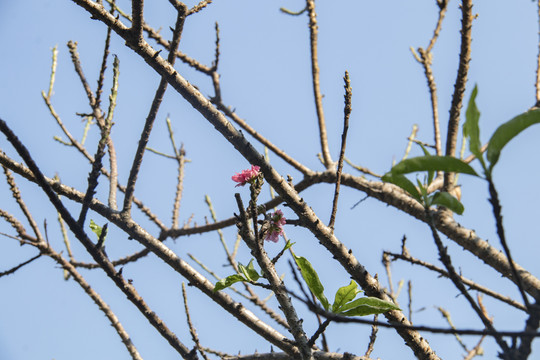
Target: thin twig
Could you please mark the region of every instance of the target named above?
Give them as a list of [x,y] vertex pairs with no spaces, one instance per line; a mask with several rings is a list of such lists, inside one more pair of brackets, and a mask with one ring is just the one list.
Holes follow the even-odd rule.
[[[142,163],[142,159],[151,133],[154,121],[156,117],[168,84],[165,76],[162,76],[156,92],[143,129],[141,134],[136,152],[132,164],[127,184],[122,213],[129,214],[131,210],[131,206],[134,193],[136,180]],[[173,67],[176,59],[175,53],[179,45],[187,10],[186,6],[183,4],[176,10],[178,11],[175,28],[173,32],[173,38],[170,45],[170,50],[167,61]]]
[[169,135],[175,156],[174,157],[178,164],[178,169],[177,184],[175,196],[173,204],[172,224],[172,228],[178,228],[178,221],[180,205],[183,189],[184,170],[185,160],[185,151],[182,143],[180,149],[177,147],[174,139],[174,135],[169,117],[167,117],[166,121]]
[[[365,357],[369,357],[373,351],[374,349],[374,344],[376,340],[377,336],[378,328],[376,325],[372,325],[372,330],[370,336],[370,341],[369,341],[367,349],[364,355]],[[378,317],[377,313],[374,317],[373,321],[376,322],[377,322]]]
[[212,76],[217,75],[217,71],[219,63],[220,53],[220,38],[219,34],[220,34],[218,21],[217,23],[216,21],[215,26],[216,39],[215,42],[215,51],[214,60],[212,63],[212,72],[213,70]]
[[[445,309],[441,307],[437,307],[438,312],[439,311],[450,327],[450,328],[454,329],[456,328],[452,321],[450,312]],[[459,335],[460,334],[454,334],[457,341],[463,349],[464,351],[468,352],[467,346],[464,343]]]
[[431,211],[427,208],[426,213],[429,220],[428,226],[430,226],[431,232],[439,253],[440,260],[445,266],[448,272],[450,278],[456,287],[467,300],[482,322],[487,329],[495,333],[494,337],[497,343],[501,348],[504,354],[509,354],[510,349],[509,347],[502,337],[502,335],[498,335],[491,321],[486,317],[484,313],[468,292],[456,271],[452,263],[447,251],[442,242],[434,225]]
[[[504,296],[488,288],[478,284],[471,280],[464,277],[460,275],[461,281],[467,286],[471,289],[476,290],[496,299],[497,299],[523,311],[527,311],[527,308],[522,304],[516,301],[509,297]],[[436,266],[413,257],[408,254],[399,254],[385,251],[384,253],[396,259],[400,259],[408,262],[412,264],[419,265],[436,272],[441,275],[445,277],[449,277],[448,272]]]
[[[77,42],[68,41],[68,46],[75,69],[76,73],[77,73],[89,100],[89,104],[92,109],[92,116],[95,118],[100,129],[103,137],[103,133],[106,128],[112,125],[106,123],[108,122],[104,119],[102,110],[97,104],[96,98],[93,93],[87,81],[82,69],[77,49]],[[117,180],[117,168],[116,153],[113,141],[108,135],[107,138],[107,145],[109,157],[110,173],[109,181],[116,182]]]
[[[117,56],[115,56],[113,62],[113,83],[109,97],[109,106],[105,120],[105,123],[108,124],[109,130],[110,133],[110,128],[113,123],[113,118],[114,110],[116,106],[118,88],[119,70],[119,60]],[[111,171],[109,179],[109,191],[108,204],[113,210],[117,210],[116,194],[118,183],[118,178],[117,167],[111,165]],[[115,152],[110,151],[109,154],[110,157],[115,157],[111,160],[111,164],[116,163]],[[110,142],[108,138],[106,142]],[[96,97],[96,103],[97,101],[97,95]]]
[[309,20],[310,42],[312,77],[313,90],[318,120],[320,141],[323,163],[327,169],[331,169],[334,165],[330,154],[327,136],[327,133],[322,102],[322,96],[320,88],[320,74],[318,62],[318,47],[317,43],[318,39],[318,33],[317,16],[315,10],[315,0],[306,0],[306,5],[308,12]]
[[185,284],[186,283],[182,282],[182,293],[184,302],[184,306],[186,317],[186,319],[192,339],[195,344],[195,347],[199,352],[205,360],[209,360],[201,346],[196,330],[192,323],[188,305],[187,300],[187,295],[186,291]]
[[437,90],[432,68],[432,54],[431,52],[440,33],[443,21],[447,8],[447,1],[445,1],[439,9],[439,13],[437,23],[431,39],[428,46],[425,50],[422,48],[418,48],[419,57],[411,47],[411,50],[417,61],[421,63],[423,67],[430,95],[432,108],[432,113],[436,154],[440,156],[443,154],[442,149],[440,131],[440,126],[438,108],[438,103]]
[[57,56],[58,52],[57,45],[55,45],[55,46],[52,50],[52,62],[50,79],[48,92],[47,93],[47,98],[51,98],[53,92],[53,88],[55,80],[56,69],[57,67]]
[[[107,31],[105,41],[103,55],[97,83],[96,96],[96,104],[99,108],[101,101],[101,97],[103,89],[104,82],[105,76],[105,72],[107,68],[107,63],[108,57],[110,53],[109,51],[111,35],[112,31],[111,28],[107,27]],[[110,11],[112,15],[114,12],[114,5],[113,3]]]
[[101,128],[101,139],[99,140],[91,171],[88,177],[88,184],[86,193],[82,205],[78,220],[79,227],[83,227],[87,213],[89,209],[89,204],[91,200],[94,196],[98,183],[98,178],[100,174],[100,170],[102,166],[102,160],[105,154],[105,149],[110,133],[112,122],[108,122],[107,125]]
[[207,6],[212,3],[212,0],[202,0],[196,5],[190,9],[189,10],[187,14],[188,16],[196,13],[201,11],[202,10]]
[[23,262],[12,268],[2,272],[0,272],[0,277],[6,276],[14,273],[18,270],[26,265],[30,264],[32,262],[42,256],[42,253],[38,253],[37,255]]
[[33,218],[30,211],[23,200],[21,196],[20,191],[17,186],[10,170],[6,167],[2,166],[4,173],[6,177],[6,181],[10,188],[13,197],[19,206],[25,216],[33,231],[37,239],[42,237],[39,227]]
[[346,142],[349,125],[349,120],[352,109],[352,90],[348,71],[346,71],[344,77],[345,87],[345,94],[344,123],[342,136],[341,147],[337,170],[336,175],[337,180],[336,181],[334,196],[331,213],[331,215],[328,227],[334,230],[334,226],[335,222],[338,203],[342,172],[346,146]]
[[506,240],[502,217],[502,210],[496,189],[491,177],[492,176],[487,176],[486,180],[488,180],[490,197],[489,200],[492,205],[493,212],[496,222],[496,226],[497,234],[509,263],[513,278],[514,278],[517,285],[525,306],[529,311],[535,311],[531,308],[526,294],[524,290],[522,278],[519,274],[517,270],[511,254],[510,249]]

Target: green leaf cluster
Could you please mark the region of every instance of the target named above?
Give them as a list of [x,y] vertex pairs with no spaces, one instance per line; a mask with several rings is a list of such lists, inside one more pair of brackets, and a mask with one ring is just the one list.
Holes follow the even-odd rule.
[[485,173],[486,177],[491,177],[493,168],[498,162],[502,149],[514,138],[529,127],[540,122],[540,109],[532,109],[523,113],[500,125],[492,135],[487,146],[486,157],[489,165],[486,165],[481,149],[479,123],[480,113],[475,102],[478,91],[477,85],[472,92],[468,105],[466,113],[466,121],[463,127],[464,136],[468,139],[470,152],[480,161]]
[[383,313],[392,310],[401,310],[394,303],[371,297],[363,297],[355,299],[357,295],[361,292],[355,282],[351,281],[349,285],[339,288],[335,295],[333,304],[331,306],[324,294],[324,288],[316,272],[310,262],[304,257],[295,256],[295,261],[298,266],[305,281],[311,291],[321,303],[325,310],[345,316],[363,316]]
[[[468,164],[459,159],[448,156],[433,156],[422,146],[425,155],[401,161],[382,177],[382,180],[398,186],[427,208],[434,205],[443,206],[458,214],[463,214],[464,206],[454,197],[450,194],[445,192],[438,192],[429,196],[426,189],[432,181],[435,172],[451,172],[478,176],[475,170]],[[480,112],[476,104],[476,98],[479,91],[476,85],[471,94],[466,111],[466,120],[463,126],[463,137],[468,140],[469,150],[480,162],[486,178],[491,178],[493,167],[497,164],[502,150],[509,142],[523,131],[532,125],[540,123],[540,109],[533,109],[517,116],[498,127],[491,137],[488,144],[485,159],[482,150],[479,125]],[[416,172],[427,172],[427,183],[423,184],[417,180],[417,186],[404,175]]]
[[256,282],[261,276],[255,269],[253,264],[253,260],[253,258],[246,267],[240,263],[238,264],[239,273],[228,276],[220,280],[216,283],[213,291],[216,292],[224,289],[238,282]]
[[[460,173],[478,176],[474,169],[469,165],[461,160],[450,156],[438,156],[430,155],[424,147],[423,150],[426,155],[403,160],[397,164],[386,174],[382,178],[383,181],[391,183],[403,189],[426,208],[436,205],[443,206],[458,214],[462,215],[464,208],[459,200],[447,192],[437,192],[433,194],[428,194],[427,189],[433,180],[435,172],[451,172]],[[415,172],[427,172],[427,179],[425,183],[420,182],[417,178],[417,186],[404,175]]]

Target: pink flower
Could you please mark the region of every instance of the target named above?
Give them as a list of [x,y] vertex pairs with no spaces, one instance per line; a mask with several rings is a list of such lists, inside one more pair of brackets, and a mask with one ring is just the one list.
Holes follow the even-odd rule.
[[278,241],[279,236],[285,234],[282,227],[286,224],[286,220],[281,210],[276,210],[272,215],[270,221],[270,226],[265,238],[265,240],[276,242]]
[[259,175],[259,171],[260,167],[258,166],[253,165],[252,164],[251,169],[244,170],[240,173],[236,173],[233,177],[232,175],[232,180],[238,183],[236,187],[240,186],[244,186],[246,183],[250,183]]

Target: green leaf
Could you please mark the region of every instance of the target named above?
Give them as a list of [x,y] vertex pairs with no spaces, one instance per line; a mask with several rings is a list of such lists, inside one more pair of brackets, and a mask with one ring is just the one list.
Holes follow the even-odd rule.
[[462,215],[464,211],[464,207],[460,201],[456,198],[447,192],[438,192],[433,195],[431,203],[433,205],[438,205],[443,206],[449,209],[458,215]]
[[281,251],[285,251],[292,247],[295,243],[290,241],[288,238],[286,245],[285,243],[285,245],[283,250]]
[[451,156],[421,156],[419,157],[410,158],[402,161],[393,167],[390,172],[395,175],[415,172],[432,171],[439,171],[461,173],[478,176],[474,169],[469,165],[461,160]]
[[[386,301],[373,297],[364,297],[356,300],[344,306],[343,311],[340,315],[349,316],[361,316],[377,314],[383,313],[392,310],[402,310],[391,302]],[[345,312],[345,308],[351,309]]]
[[466,112],[466,120],[463,126],[463,133],[464,137],[468,139],[470,152],[474,155],[483,163],[483,159],[481,151],[480,133],[479,126],[479,121],[480,113],[476,105],[475,100],[478,90],[476,84],[471,94]]
[[489,141],[487,152],[487,158],[490,163],[489,171],[491,172],[491,170],[498,161],[501,151],[507,143],[528,127],[534,124],[540,123],[540,109],[531,110],[515,117],[497,128]]
[[215,285],[215,286],[213,290],[215,292],[222,290],[232,285],[237,282],[243,281],[247,281],[247,279],[245,279],[243,275],[239,274],[235,274],[227,277],[218,281]]
[[261,277],[255,269],[253,263],[253,259],[251,259],[247,267],[239,263],[238,267],[240,271],[248,281],[256,281]]
[[349,285],[339,288],[335,295],[334,302],[332,306],[332,312],[336,313],[340,313],[340,308],[349,302],[353,300],[360,291],[357,288],[357,284],[352,280]]
[[399,175],[389,172],[382,177],[382,180],[386,182],[391,183],[399,187],[404,190],[416,199],[417,201],[422,202],[420,194],[417,189],[412,182],[403,175]]
[[93,233],[94,232],[96,234],[98,239],[101,237],[102,229],[102,227],[98,225],[91,219],[90,221],[90,225],[89,226]]
[[324,288],[316,272],[310,262],[306,258],[297,256],[295,254],[294,258],[296,263],[300,269],[303,278],[311,291],[317,298],[323,306],[325,310],[329,310],[329,303],[327,299],[324,294]]

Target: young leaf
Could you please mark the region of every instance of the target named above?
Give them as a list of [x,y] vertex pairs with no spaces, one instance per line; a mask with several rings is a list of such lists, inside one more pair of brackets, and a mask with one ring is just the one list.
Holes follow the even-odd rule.
[[450,194],[446,192],[438,192],[433,195],[431,203],[433,205],[438,205],[443,206],[449,209],[458,215],[462,215],[464,211],[464,207],[460,201],[456,198]]
[[411,196],[421,203],[421,196],[417,189],[412,182],[403,175],[399,175],[389,172],[382,177],[382,180],[386,182],[391,183],[401,188],[411,195]]
[[255,269],[253,263],[253,259],[251,259],[247,267],[242,266],[244,265],[239,264],[239,268],[240,270],[246,278],[250,281],[256,281],[261,277]]
[[102,227],[98,225],[91,219],[90,221],[90,225],[89,226],[93,233],[94,232],[96,234],[98,239],[101,237]]
[[300,269],[303,278],[311,291],[317,298],[321,303],[326,311],[329,309],[329,303],[327,299],[324,294],[324,288],[316,272],[309,261],[303,257],[294,256],[296,263]]
[[421,156],[403,160],[391,169],[391,173],[395,175],[400,174],[405,174],[414,172],[433,171],[438,171],[462,173],[471,175],[478,176],[474,169],[466,163],[459,159],[449,156]]
[[332,312],[339,313],[341,307],[347,303],[353,300],[360,291],[357,288],[357,284],[352,280],[349,285],[339,288],[335,296],[334,302],[332,306]]
[[247,281],[247,279],[245,279],[243,275],[239,274],[234,274],[220,280],[216,283],[214,288],[213,291],[216,292],[224,289],[232,285],[237,282],[243,281]]
[[[348,316],[361,316],[377,314],[383,313],[392,310],[402,310],[391,302],[386,301],[373,297],[364,297],[356,300],[348,304],[343,307],[341,315]],[[351,309],[345,312],[345,308]]]
[[501,151],[507,143],[524,130],[534,124],[540,123],[540,109],[536,109],[524,113],[515,117],[497,128],[489,141],[487,152],[487,158],[490,163],[489,170],[491,171],[494,166],[498,161]]
[[292,247],[295,243],[290,241],[288,238],[286,245],[285,243],[285,245],[283,250],[281,251],[285,251]]
[[483,163],[483,159],[481,151],[480,133],[479,126],[479,121],[480,113],[476,105],[475,100],[478,90],[476,84],[471,94],[466,112],[466,120],[463,126],[463,133],[464,137],[468,139],[470,152],[474,155]]

